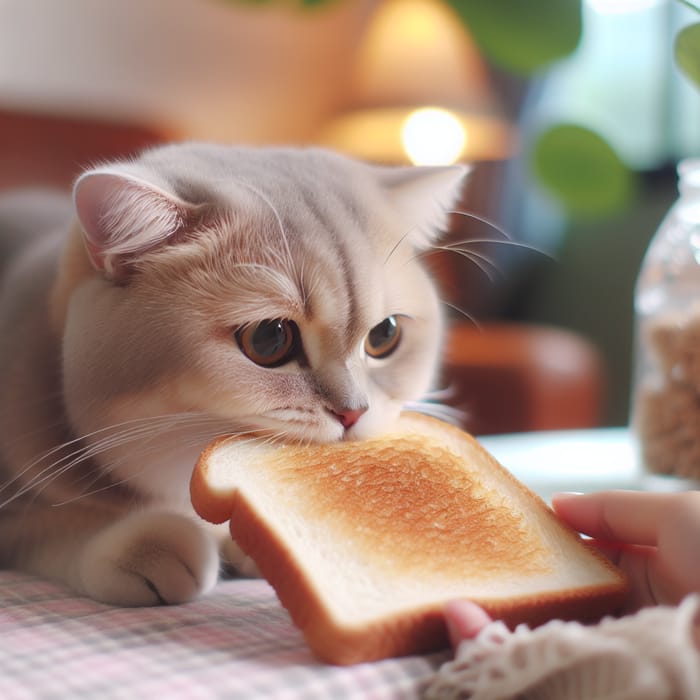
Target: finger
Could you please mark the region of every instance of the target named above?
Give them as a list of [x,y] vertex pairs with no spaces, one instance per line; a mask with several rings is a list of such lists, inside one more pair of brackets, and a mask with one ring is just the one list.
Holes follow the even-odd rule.
[[606,491],[588,494],[557,494],[552,497],[552,504],[558,516],[576,530],[597,539],[612,542],[656,546],[659,529],[666,516],[673,508],[673,500],[679,494],[626,491]]
[[676,603],[689,593],[700,592],[700,491],[690,491],[681,494],[677,494],[673,504],[673,508],[669,510],[660,526],[658,542],[658,554],[650,559],[650,580],[657,593],[657,598],[664,602]]
[[453,646],[457,647],[462,640],[474,638],[480,631],[484,627],[492,621],[491,617],[478,605],[468,600],[454,600],[447,603],[444,609],[450,640]]

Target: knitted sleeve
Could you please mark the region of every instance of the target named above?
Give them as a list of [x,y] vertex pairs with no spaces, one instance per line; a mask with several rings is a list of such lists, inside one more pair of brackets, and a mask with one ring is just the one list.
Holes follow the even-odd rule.
[[500,621],[486,626],[475,639],[462,642],[453,661],[443,664],[424,691],[426,700],[468,699],[473,700],[655,700],[697,700],[700,696],[700,595],[688,596],[678,607],[653,607],[619,619],[607,618],[596,625],[586,626],[573,622],[553,621],[533,630],[522,624],[511,633]]

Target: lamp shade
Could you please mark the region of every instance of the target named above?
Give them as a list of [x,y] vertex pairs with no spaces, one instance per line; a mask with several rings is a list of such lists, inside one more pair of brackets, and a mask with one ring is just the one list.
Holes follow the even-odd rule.
[[462,22],[447,5],[439,0],[384,0],[378,6],[358,49],[349,87],[347,107],[325,124],[319,136],[321,143],[366,159],[391,163],[439,164],[467,160],[502,159],[514,149],[512,127],[502,116],[489,79],[489,73],[479,52]]

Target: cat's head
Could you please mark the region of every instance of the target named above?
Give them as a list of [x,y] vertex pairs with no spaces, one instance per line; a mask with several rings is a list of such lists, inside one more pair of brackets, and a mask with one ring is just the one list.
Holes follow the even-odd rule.
[[92,271],[72,289],[64,330],[64,374],[68,411],[83,429],[93,429],[97,413],[115,422],[137,416],[200,412],[223,419],[234,430],[259,429],[304,440],[321,441],[365,437],[382,429],[408,401],[419,399],[429,388],[438,361],[442,324],[437,292],[419,260],[420,252],[431,245],[457,196],[463,174],[461,168],[387,168],[367,165],[317,149],[250,149],[188,143],[155,149],[133,161],[96,167],[78,179],[73,196]]

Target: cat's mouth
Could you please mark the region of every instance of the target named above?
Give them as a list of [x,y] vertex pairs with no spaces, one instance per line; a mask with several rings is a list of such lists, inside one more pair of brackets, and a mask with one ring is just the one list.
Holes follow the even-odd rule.
[[362,406],[358,408],[345,408],[337,410],[327,409],[329,414],[340,423],[346,433],[353,428],[364,414],[368,411],[368,406]]
[[278,415],[275,411],[256,417],[248,421],[247,428],[265,434],[276,440],[309,443],[320,443],[335,442],[345,439],[348,432],[339,421],[329,416],[312,414],[290,415],[285,411],[285,415]]
[[248,429],[258,431],[276,439],[307,443],[325,443],[361,439],[367,432],[366,420],[367,408],[363,407],[357,409],[344,409],[340,411],[325,409],[323,413],[284,410],[272,411],[249,420]]
[[331,409],[326,406],[313,409],[293,407],[282,407],[268,410],[263,413],[250,415],[240,418],[242,429],[263,433],[274,440],[308,443],[324,443],[370,439],[389,429],[404,407],[404,399],[380,399],[368,407],[338,409]]

